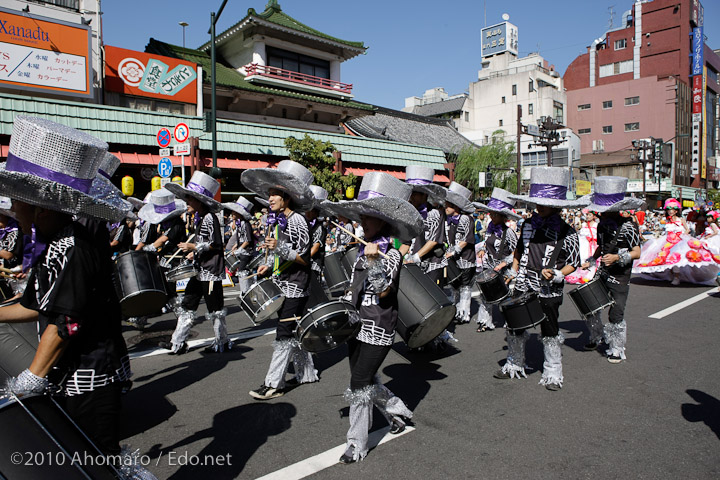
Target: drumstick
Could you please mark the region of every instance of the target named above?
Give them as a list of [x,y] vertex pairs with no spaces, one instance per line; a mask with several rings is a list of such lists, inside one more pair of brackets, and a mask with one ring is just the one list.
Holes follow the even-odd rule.
[[0,267],[0,272],[11,274],[20,273],[22,272],[22,268],[19,266],[17,267],[12,268],[14,269],[9,269],[2,267]]
[[[179,248],[169,259],[167,262],[168,264],[184,249],[180,248]],[[190,241],[194,238],[195,234],[191,234],[185,243],[189,242]]]
[[282,319],[279,319],[279,322],[286,322],[295,321],[301,318],[303,318],[299,316],[293,316],[295,317],[290,317]]
[[245,277],[239,279],[238,281],[243,280],[249,279],[254,277],[258,275],[258,273],[254,273],[254,274],[249,275]]
[[0,273],[0,278],[5,278],[9,279],[16,280],[16,278],[12,276],[5,273]]
[[[368,245],[369,243],[358,237],[353,233],[347,230],[338,224],[334,222],[331,221],[331,223],[342,230],[346,233],[354,238],[360,243],[364,245]],[[386,254],[380,251],[378,251],[379,254],[385,258],[389,258],[390,257]]]

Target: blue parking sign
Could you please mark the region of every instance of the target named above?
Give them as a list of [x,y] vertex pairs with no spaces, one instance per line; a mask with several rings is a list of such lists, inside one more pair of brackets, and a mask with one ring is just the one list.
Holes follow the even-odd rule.
[[173,168],[170,158],[165,157],[160,160],[157,168],[159,176],[163,178],[167,178],[171,176]]

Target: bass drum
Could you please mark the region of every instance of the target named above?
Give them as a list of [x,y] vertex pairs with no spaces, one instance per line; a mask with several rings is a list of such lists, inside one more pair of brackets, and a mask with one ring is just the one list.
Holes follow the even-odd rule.
[[338,251],[325,256],[324,261],[324,274],[326,283],[330,292],[341,290],[343,290],[349,285],[350,277],[350,271],[347,267],[347,263],[344,259],[347,252],[342,251]]
[[493,270],[489,269],[481,272],[477,277],[476,281],[486,303],[490,304],[497,303],[505,299],[509,294],[509,290],[505,280],[504,275]]
[[295,333],[297,339],[303,349],[312,353],[320,353],[336,348],[355,336],[362,325],[356,310],[351,304],[340,300],[336,300],[319,305],[311,309],[299,320]]
[[536,326],[546,319],[546,317],[542,309],[536,293],[532,292],[528,292],[518,297],[507,299],[500,303],[499,308],[506,321],[507,329],[511,331],[522,330]]
[[36,352],[38,344],[38,339],[37,322],[29,323],[0,323],[0,385],[4,385],[6,380],[10,378],[18,375],[31,364]]
[[615,302],[611,294],[599,276],[593,280],[574,289],[567,293],[583,318],[591,316],[601,311],[605,308],[614,305]]
[[250,318],[254,325],[261,323],[280,310],[284,302],[285,298],[280,289],[271,279],[264,279],[249,288],[245,294],[238,297],[242,308]]
[[116,270],[117,280],[116,285],[122,313],[126,317],[135,317],[151,315],[161,310],[167,300],[167,292],[165,286],[165,280],[156,256],[150,252],[140,251],[131,251],[120,254],[116,260]]
[[398,295],[398,321],[396,329],[409,348],[418,348],[430,342],[446,329],[453,320],[457,309],[447,297],[441,288],[426,275],[417,264],[404,264],[400,271]]

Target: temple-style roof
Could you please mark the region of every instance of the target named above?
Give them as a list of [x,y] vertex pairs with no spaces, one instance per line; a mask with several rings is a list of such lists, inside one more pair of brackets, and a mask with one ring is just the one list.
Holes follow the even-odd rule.
[[461,112],[467,98],[466,96],[461,96],[455,98],[414,107],[413,112],[411,112],[419,115],[433,117],[457,112]]

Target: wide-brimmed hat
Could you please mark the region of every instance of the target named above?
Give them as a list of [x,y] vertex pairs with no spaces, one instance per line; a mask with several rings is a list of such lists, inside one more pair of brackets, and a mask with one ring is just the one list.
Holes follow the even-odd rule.
[[[106,152],[98,168],[98,172],[90,187],[89,194],[95,198],[110,204],[121,210],[132,212],[134,205],[125,199],[121,191],[111,182],[111,178],[121,163],[119,159],[113,154]],[[134,217],[134,214],[127,216]]]
[[231,210],[236,213],[240,215],[247,220],[252,218],[252,211],[254,207],[253,203],[249,200],[241,196],[234,202],[226,202],[222,203],[223,208]]
[[259,202],[258,203],[264,207],[269,207],[269,201],[266,199],[258,195],[255,196],[255,201]]
[[600,213],[607,212],[617,212],[625,210],[632,210],[640,208],[644,202],[642,199],[631,197],[626,197],[628,178],[617,176],[600,176],[595,178],[594,191],[592,195],[592,202],[587,206],[588,210]]
[[148,203],[151,191],[150,193],[147,193],[143,200],[133,196],[127,197],[127,201],[132,205],[134,209],[138,211],[141,209]]
[[470,199],[472,192],[462,185],[453,181],[446,190],[446,196],[445,201],[450,203],[456,206],[466,213],[473,213],[475,209]]
[[209,175],[198,170],[193,173],[193,175],[186,187],[173,183],[166,184],[165,188],[174,194],[178,198],[187,202],[188,197],[194,198],[208,207],[211,212],[216,212],[222,209],[222,205],[213,198],[220,188],[220,183]]
[[569,181],[569,170],[561,167],[532,167],[531,172],[531,182],[529,195],[520,195],[510,194],[511,199],[531,204],[559,208],[566,208],[583,207],[589,203],[588,197],[584,197],[576,200],[568,200],[567,196]]
[[51,210],[73,215],[81,215],[116,221],[125,217],[130,212],[89,195],[91,187],[107,151],[107,143],[78,130],[45,119],[18,115],[15,119],[6,163],[0,164],[0,191],[12,199]]
[[185,211],[187,207],[184,201],[177,199],[168,189],[163,188],[149,193],[149,202],[141,208],[138,213],[138,217],[151,224],[158,224],[169,219],[181,216]]
[[437,205],[444,203],[447,190],[443,187],[433,183],[434,175],[434,169],[428,167],[416,165],[407,165],[405,173],[405,182],[411,186],[413,191],[424,193],[428,195],[428,199],[430,203]]
[[491,198],[486,205],[479,202],[474,202],[473,205],[482,210],[492,212],[503,215],[514,220],[518,220],[522,217],[511,210],[515,204],[515,200],[510,197],[511,193],[499,187],[495,187],[492,192]]
[[314,197],[314,203],[312,209],[316,209],[322,213],[326,211],[322,205],[323,202],[328,201],[328,192],[325,188],[315,185],[310,185],[309,187]]
[[408,241],[419,235],[423,228],[423,219],[419,212],[408,201],[412,191],[411,187],[391,175],[381,172],[369,172],[363,178],[358,195],[356,200],[333,202],[326,201],[322,203],[322,207],[333,214],[342,216],[357,222],[361,221],[361,215],[378,218],[386,222],[392,236],[396,237],[403,241]]
[[314,198],[309,186],[314,180],[314,175],[306,168],[293,160],[283,160],[274,168],[258,168],[245,170],[240,177],[244,186],[265,199],[269,198],[269,189],[275,189],[287,193],[293,201],[294,209],[298,211],[306,211],[313,208]]

